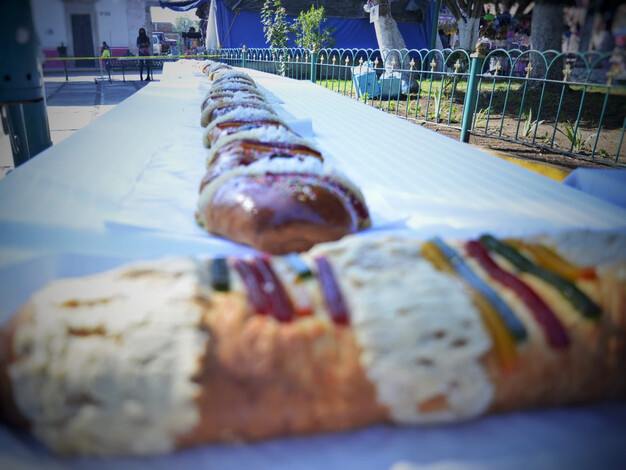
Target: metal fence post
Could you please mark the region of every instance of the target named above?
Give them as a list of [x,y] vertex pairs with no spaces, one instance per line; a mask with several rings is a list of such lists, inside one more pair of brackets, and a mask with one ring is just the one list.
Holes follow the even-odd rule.
[[462,126],[460,140],[465,143],[469,143],[469,132],[473,126],[474,111],[478,89],[478,80],[477,76],[481,71],[483,62],[486,56],[484,55],[482,44],[478,44],[475,52],[470,56],[472,59],[471,64],[470,75],[468,81],[464,102],[463,109]]
[[243,45],[242,52],[242,57],[241,66],[242,68],[246,68],[247,49],[246,45]]
[[310,79],[314,84],[316,81],[317,70],[318,50],[317,45],[313,45],[313,47],[311,51],[311,75]]

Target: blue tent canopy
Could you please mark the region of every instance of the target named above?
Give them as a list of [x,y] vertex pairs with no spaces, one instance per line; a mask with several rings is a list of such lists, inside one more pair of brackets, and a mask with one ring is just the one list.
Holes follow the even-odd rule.
[[[236,48],[244,46],[251,48],[268,47],[264,36],[259,12],[237,9],[237,13],[226,6],[222,0],[213,0],[216,9],[217,31],[221,46],[227,48]],[[342,18],[328,17],[325,25],[336,28],[333,36],[336,41],[335,48],[345,48],[374,49],[378,48],[374,26],[370,24],[368,19],[356,18]],[[408,48],[413,49],[428,48],[430,33],[434,18],[434,2],[430,2],[430,7],[421,24],[409,23],[398,23],[398,27]],[[177,11],[187,11],[208,2],[210,0],[182,0],[180,1],[161,1],[160,5]],[[287,19],[293,20],[294,16]]]
[[173,0],[170,1],[166,0],[161,0],[159,1],[161,8],[167,8],[171,9],[175,11],[184,12],[194,9],[208,2],[210,0],[183,0],[179,1]]

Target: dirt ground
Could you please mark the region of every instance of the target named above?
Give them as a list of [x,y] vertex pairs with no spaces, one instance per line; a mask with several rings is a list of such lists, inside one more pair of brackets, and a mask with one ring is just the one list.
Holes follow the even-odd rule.
[[[470,137],[470,144],[492,150],[507,155],[529,160],[534,162],[545,163],[568,169],[575,169],[580,167],[591,168],[609,168],[615,165],[597,160],[586,160],[553,152],[540,148],[524,145],[519,143],[502,140],[482,135],[476,135],[472,134]],[[426,123],[425,126],[439,133],[458,140],[460,136],[460,131],[446,127],[433,125]]]
[[[522,87],[521,83],[491,85],[484,83],[479,94],[473,129],[470,139],[471,144],[515,157],[572,169],[580,167],[626,167],[625,125],[626,121],[626,87],[608,89],[601,86],[573,86],[557,84],[542,88]],[[424,86],[422,92],[388,101],[380,99],[366,101],[373,106],[408,119],[452,138],[459,139],[465,90],[464,86],[451,87],[448,81],[443,87],[435,82],[436,87],[428,88]],[[561,152],[571,152],[579,155],[567,155]]]

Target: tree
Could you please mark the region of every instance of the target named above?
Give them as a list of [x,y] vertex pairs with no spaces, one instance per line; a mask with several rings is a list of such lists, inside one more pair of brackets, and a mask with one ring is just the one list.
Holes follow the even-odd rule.
[[376,36],[384,66],[386,71],[392,71],[394,67],[398,69],[402,69],[402,80],[408,84],[410,92],[415,92],[418,88],[417,80],[412,79],[409,65],[410,59],[405,42],[399,30],[396,22],[391,15],[391,8],[389,0],[372,0],[364,5],[364,10],[369,13],[372,6],[378,5],[379,11],[378,17],[374,21]]
[[460,48],[468,50],[474,50],[478,37],[480,21],[484,13],[484,0],[444,0],[444,2],[455,18],[458,24],[459,44]]
[[332,35],[335,29],[330,27],[322,28],[322,24],[326,22],[324,7],[316,8],[312,5],[309,11],[301,11],[294,24],[296,33],[296,43],[298,47],[304,48],[309,50],[316,46],[320,48],[329,47],[334,47],[335,41]]
[[197,21],[191,19],[185,16],[181,16],[176,18],[173,27],[173,31],[178,32],[187,32],[191,26],[192,27],[195,28],[197,32],[199,27]]
[[[371,6],[379,6],[379,13],[378,17],[374,22],[375,31],[378,44],[381,51],[385,49],[389,50],[394,49],[401,50],[406,48],[406,44],[398,28],[396,21],[392,18],[390,4],[390,0],[371,0]],[[370,13],[370,4],[366,3],[364,7],[366,12]]]
[[288,47],[290,36],[294,31],[293,26],[287,21],[285,8],[281,5],[281,0],[266,0],[261,10],[261,22],[263,26],[263,31],[267,42],[271,48],[284,48]]
[[373,0],[363,6],[365,11],[369,13],[372,6],[378,6],[379,10],[378,16],[374,21],[376,36],[384,66],[386,70],[392,70],[394,62],[397,68],[408,69],[408,54],[402,56],[400,51],[406,51],[406,44],[398,28],[396,21],[392,18],[390,4],[390,0]]
[[[532,12],[531,25],[531,44],[532,48],[538,51],[542,51],[555,50],[559,52],[562,50],[563,27],[564,23],[563,16],[563,8],[567,4],[566,0],[535,0],[535,5]],[[539,78],[543,77],[546,73],[546,68],[543,61],[537,56],[531,58],[531,62],[533,67],[532,76]],[[554,79],[562,79],[562,74],[561,61],[552,66],[549,72],[549,78]],[[553,57],[546,56],[549,65]]]

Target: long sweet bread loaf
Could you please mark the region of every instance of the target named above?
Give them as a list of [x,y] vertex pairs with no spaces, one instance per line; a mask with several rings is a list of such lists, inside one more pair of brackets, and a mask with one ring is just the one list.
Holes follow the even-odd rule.
[[[338,242],[320,245],[303,255],[218,259],[176,259],[136,263],[88,278],[55,281],[39,291],[3,329],[1,381],[2,417],[16,424],[28,424],[35,436],[56,453],[81,455],[154,454],[211,442],[249,440],[350,429],[382,422],[405,424],[437,424],[472,419],[491,412],[623,398],[626,392],[626,261],[623,235],[616,238],[619,254],[593,234],[582,234],[561,253],[545,238],[501,240],[488,236],[469,241],[415,240],[400,238],[348,237]],[[570,248],[603,247],[594,264],[582,267]]]
[[317,243],[336,240],[346,235],[369,227],[372,222],[362,193],[346,176],[327,167],[320,151],[313,145],[292,131],[288,125],[278,117],[256,85],[253,79],[243,72],[215,65],[206,71],[214,79],[202,106],[201,124],[206,127],[203,136],[203,144],[210,149],[207,160],[207,172],[200,182],[200,194],[196,216],[198,222],[209,232],[269,253],[276,254],[307,250]]

